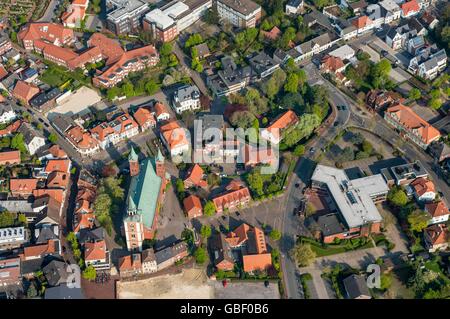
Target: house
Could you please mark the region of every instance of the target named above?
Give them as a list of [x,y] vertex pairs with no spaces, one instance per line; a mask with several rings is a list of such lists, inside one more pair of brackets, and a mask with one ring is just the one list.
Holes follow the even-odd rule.
[[217,233],[219,234],[213,235],[209,243],[210,250],[212,253],[214,266],[219,270],[226,271],[230,271],[234,269],[235,262],[234,259],[231,248],[229,244],[225,239],[225,235],[221,233]]
[[38,41],[52,44],[55,46],[59,46],[70,45],[74,43],[76,39],[73,30],[66,28],[59,24],[54,23],[40,22],[34,22],[26,25],[18,34],[18,38],[22,43],[25,49],[30,51],[35,49],[35,43]]
[[190,137],[188,141],[188,134],[187,130],[183,128],[179,125],[177,121],[172,121],[160,127],[160,135],[163,143],[169,152],[172,158],[177,156],[186,154],[190,149]]
[[105,239],[105,230],[102,226],[97,228],[91,229],[87,228],[80,230],[79,234],[78,235],[78,241],[83,248],[85,244],[91,242],[101,241]]
[[131,116],[127,113],[124,113],[117,116],[109,122],[104,122],[91,129],[90,132],[94,138],[98,141],[99,145],[103,150],[114,145],[126,139],[128,139],[138,134],[139,134],[139,126]]
[[409,71],[425,79],[433,80],[435,78],[442,72],[445,70],[447,63],[447,55],[445,49],[438,50],[436,46],[432,45],[424,48],[419,51],[418,55],[414,56],[410,61],[408,68]]
[[202,211],[202,207],[200,199],[196,196],[194,195],[190,195],[183,200],[183,204],[185,212],[188,218],[190,219],[202,216],[203,212]]
[[275,26],[269,31],[265,31],[263,30],[259,31],[263,34],[264,38],[270,41],[275,41],[279,38],[280,38],[283,33],[282,32],[277,26]]
[[297,124],[299,120],[295,112],[291,110],[288,110],[271,123],[268,127],[263,129],[261,132],[261,137],[275,144],[279,144],[282,138],[283,131],[292,126]]
[[171,116],[164,104],[160,102],[156,102],[153,108],[153,113],[157,121],[158,122],[165,121],[169,120]]
[[17,114],[16,113],[10,104],[2,104],[4,103],[0,104],[0,124],[5,124],[9,123],[17,118]]
[[46,145],[46,141],[42,134],[32,128],[30,124],[26,123],[22,123],[22,124],[17,131],[17,132],[22,134],[24,138],[25,145],[27,150],[30,155],[34,155],[39,149],[40,148]]
[[375,24],[373,20],[367,16],[365,15],[357,17],[353,21],[352,19],[352,24],[355,26],[358,31],[358,34],[362,34],[372,30],[374,27],[375,29]]
[[195,164],[188,172],[186,177],[183,182],[184,182],[184,186],[185,188],[198,187],[206,188],[208,186],[203,169],[197,164]]
[[413,30],[407,23],[399,26],[391,27],[386,34],[385,41],[389,47],[395,50],[406,49],[407,45],[406,45],[408,40],[417,36],[417,32],[414,28]]
[[212,200],[215,206],[217,213],[222,213],[226,210],[227,211],[234,211],[249,204],[251,198],[250,193],[248,188],[243,186],[240,182],[234,180],[227,186],[225,192],[216,196]]
[[239,163],[243,163],[246,167],[253,167],[257,165],[268,165],[274,167],[278,165],[279,161],[278,154],[270,147],[257,146],[253,144],[243,144],[240,150],[238,161]]
[[3,55],[12,49],[12,45],[10,39],[7,35],[2,33],[0,37],[0,55]]
[[264,52],[259,52],[249,59],[249,63],[259,79],[263,79],[274,73],[280,66],[281,65],[274,60],[269,56],[269,55]]
[[407,19],[406,23],[409,27],[411,30],[415,30],[416,31],[418,36],[426,36],[428,32],[427,28],[415,17],[414,17]]
[[119,272],[121,277],[127,277],[134,276],[138,275],[142,273],[142,269],[141,254],[139,253],[133,253],[135,254],[128,255],[120,258],[119,261]]
[[34,179],[24,178],[26,179],[18,178],[13,178],[9,180],[9,188],[11,196],[16,197],[22,198],[26,198],[30,197],[33,193],[33,192],[37,187],[39,179]]
[[297,63],[300,61],[310,58],[314,55],[322,52],[332,47],[339,39],[339,38],[332,33],[326,32],[308,41],[301,44],[294,48],[300,55],[293,60]]
[[173,108],[177,114],[181,114],[186,111],[194,111],[200,109],[201,105],[200,100],[200,92],[197,86],[193,85],[185,85],[175,90],[173,94],[172,104]]
[[426,25],[429,30],[432,30],[438,25],[439,21],[433,14],[431,11],[425,11],[423,15],[420,18],[420,19],[424,25]]
[[433,224],[444,223],[448,221],[450,213],[448,208],[444,202],[444,201],[441,200],[437,202],[433,202],[425,204],[425,208],[424,210],[431,215],[431,219],[428,223],[429,225]]
[[414,56],[416,56],[419,52],[419,50],[423,48],[425,45],[425,40],[423,36],[417,36],[413,38],[412,38],[407,41],[407,52]]
[[12,93],[13,97],[14,97],[21,103],[25,105],[29,105],[30,100],[40,92],[39,88],[31,84],[29,84],[23,81],[17,81],[17,82]]
[[3,286],[17,284],[22,280],[21,271],[21,262],[19,257],[14,257],[10,258],[5,258],[0,259],[0,286]]
[[430,153],[433,157],[438,163],[442,163],[444,161],[448,158],[450,158],[450,146],[443,142],[435,142],[431,143],[428,149]]
[[156,257],[153,249],[145,249],[147,250],[142,251],[142,261],[141,259],[142,266],[142,270],[143,274],[147,274],[157,272],[158,269],[157,264]]
[[27,241],[29,240],[28,236],[25,231],[25,229],[22,225],[21,227],[10,227],[0,228],[0,251],[6,249],[11,249],[19,247]]
[[384,22],[385,24],[389,24],[395,21],[400,19],[402,10],[401,9],[399,5],[393,0],[383,0],[378,3],[384,11],[385,13],[385,18]]
[[63,159],[57,158],[59,159],[54,159],[48,160],[45,166],[44,172],[48,174],[52,172],[60,172],[69,173],[71,168],[71,160],[66,158],[67,159]]
[[37,95],[30,100],[30,105],[34,108],[40,111],[50,108],[56,105],[56,100],[61,94],[62,93],[59,88],[53,88],[47,92],[43,92]]
[[194,47],[195,50],[197,50],[197,54],[198,58],[202,60],[205,59],[211,55],[210,51],[208,47],[207,43],[202,43],[195,46]]
[[80,28],[81,24],[85,17],[86,11],[89,5],[89,0],[73,0],[71,4],[68,6],[67,11],[62,14],[61,19],[65,27],[74,28]]
[[165,190],[167,182],[163,156],[159,150],[156,158],[146,158],[140,163],[133,149],[129,156],[129,160],[131,180],[126,201],[127,208],[127,212],[123,219],[123,224],[128,251],[142,251],[142,244],[145,239],[152,239],[155,233],[160,209],[164,200]]
[[304,5],[304,0],[290,0],[286,3],[285,8],[285,13],[288,15],[296,15],[300,13],[303,9]]
[[85,299],[81,288],[74,287],[70,287],[66,284],[62,284],[56,287],[49,287],[45,289],[45,292],[44,299],[50,299],[48,300],[59,299]]
[[106,246],[106,243],[103,239],[98,241],[90,242],[85,243],[84,248],[84,257],[85,263],[87,267],[92,265],[97,271],[104,270],[109,270],[110,268],[109,252]]
[[449,242],[449,233],[448,229],[445,224],[434,224],[424,229],[423,233],[424,237],[425,245],[429,252],[435,252],[439,250],[443,250],[447,249],[449,245],[448,240]]
[[156,126],[156,120],[154,115],[148,107],[141,107],[132,115],[139,126],[139,127],[142,133],[143,132],[151,128],[157,127]]
[[364,0],[360,0],[358,1],[352,2],[347,4],[347,5],[353,13],[353,14],[357,16],[361,14],[367,6],[367,4]]
[[407,1],[400,5],[402,11],[401,14],[402,18],[408,18],[415,15],[419,13],[421,8],[420,7],[417,1],[418,0],[410,0],[412,1]]
[[12,151],[0,152],[0,165],[9,165],[20,164],[21,162],[21,156],[20,151],[16,150],[17,151]]
[[10,136],[17,131],[22,124],[22,121],[20,120],[16,120],[16,121],[10,124],[5,128],[4,129],[0,129],[0,137],[9,136]]
[[238,2],[234,0],[215,0],[215,7],[218,13],[221,20],[239,28],[252,28],[256,26],[259,22],[261,18],[261,6],[255,2],[251,0],[242,0]]
[[58,285],[69,283],[69,281],[73,277],[73,280],[75,280],[74,276],[69,276],[72,272],[68,264],[62,261],[54,260],[47,265],[42,269],[44,275],[48,282],[49,286],[60,286]]
[[419,116],[410,108],[399,103],[398,105],[392,106],[387,109],[384,114],[384,119],[391,125],[400,131],[400,135],[406,137],[423,149],[425,149],[434,141],[440,139],[441,135],[439,131]]
[[409,184],[414,193],[414,195],[418,201],[423,202],[430,202],[434,200],[436,196],[436,192],[434,184],[432,181],[424,178],[417,178]]
[[328,53],[328,55],[334,57],[339,58],[343,61],[352,59],[355,55],[355,50],[348,45],[347,44],[342,46],[341,46],[334,50]]
[[391,106],[395,104],[402,103],[404,99],[397,93],[390,91],[385,91],[374,89],[368,92],[366,96],[366,102],[371,109],[377,112]]
[[177,241],[167,247],[162,249],[155,252],[155,257],[157,264],[158,271],[159,271],[171,266],[182,259],[188,256],[188,245],[183,241]]
[[64,135],[69,143],[73,145],[73,146],[80,154],[87,155],[95,153],[100,150],[100,146],[98,141],[94,138],[90,132],[79,126],[73,126],[64,133]]
[[332,56],[331,55],[327,55],[322,58],[320,69],[324,72],[327,73],[331,73],[335,74],[337,73],[341,73],[345,70],[346,66],[341,58]]
[[272,265],[271,255],[268,251],[264,232],[259,228],[243,223],[231,232],[226,235],[225,240],[229,245],[231,249],[238,249],[242,250],[243,256],[243,268],[245,272],[264,271],[268,270]]
[[344,279],[343,283],[345,290],[347,299],[370,299],[372,298],[368,289],[367,283],[365,277],[361,275],[352,274]]

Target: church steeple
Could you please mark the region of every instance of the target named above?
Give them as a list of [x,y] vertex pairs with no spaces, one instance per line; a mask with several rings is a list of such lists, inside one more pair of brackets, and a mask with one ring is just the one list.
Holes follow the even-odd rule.
[[156,174],[163,179],[165,179],[165,173],[164,158],[159,148],[158,147],[158,152],[156,158],[155,157],[156,170]]
[[130,153],[128,157],[130,173],[130,176],[135,176],[139,174],[139,163],[138,156],[135,151],[133,147],[132,146]]

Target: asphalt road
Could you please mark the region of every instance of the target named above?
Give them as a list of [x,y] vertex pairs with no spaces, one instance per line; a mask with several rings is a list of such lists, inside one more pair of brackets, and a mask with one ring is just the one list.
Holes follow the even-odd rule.
[[51,22],[53,17],[54,17],[54,11],[56,8],[59,2],[59,0],[50,0],[50,2],[44,14],[38,21],[39,22]]
[[[340,129],[348,123],[350,116],[351,103],[348,98],[320,75],[315,65],[311,63],[304,67],[308,77],[308,83],[311,85],[323,85],[327,88],[331,105],[336,111],[336,106],[346,105],[346,110],[337,110],[337,116],[334,122],[333,121],[323,135],[319,136],[311,141],[306,149],[306,153],[298,162],[295,169],[285,194],[286,197],[285,202],[283,222],[283,236],[281,244],[282,260],[282,267],[284,278],[285,288],[288,298],[297,299],[302,298],[302,290],[297,279],[297,267],[294,262],[289,256],[289,252],[294,246],[298,235],[307,235],[309,232],[303,224],[299,221],[299,217],[293,215],[293,211],[299,204],[299,202],[303,197],[301,190],[309,183],[310,177],[315,166],[314,158],[336,135]],[[334,123],[339,123],[335,127]]]

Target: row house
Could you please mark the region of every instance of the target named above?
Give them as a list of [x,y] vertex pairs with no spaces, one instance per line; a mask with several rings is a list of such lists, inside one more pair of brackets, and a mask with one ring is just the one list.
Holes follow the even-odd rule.
[[316,37],[311,40],[301,44],[294,48],[299,54],[299,56],[295,57],[294,60],[297,63],[303,60],[310,58],[314,55],[318,54],[332,47],[340,39],[330,32],[326,32]]
[[139,127],[135,120],[127,113],[120,115],[109,122],[104,122],[91,129],[90,132],[94,138],[98,141],[99,145],[103,150],[122,141],[130,138],[138,134],[139,134]]
[[399,133],[406,137],[423,149],[427,149],[432,142],[440,139],[441,135],[439,131],[419,116],[410,108],[399,103],[398,105],[389,107],[384,114],[384,119],[391,125],[401,132]]
[[243,186],[242,184],[237,181],[232,181],[226,188],[226,192],[215,197],[212,200],[215,206],[217,213],[222,213],[225,211],[234,211],[249,204],[251,198],[250,193],[248,188]]
[[125,52],[117,61],[109,66],[107,70],[93,78],[93,84],[99,87],[106,88],[112,87],[123,81],[126,76],[132,72],[137,72],[149,67],[155,66],[159,61],[159,55],[155,47],[151,45],[147,46]]

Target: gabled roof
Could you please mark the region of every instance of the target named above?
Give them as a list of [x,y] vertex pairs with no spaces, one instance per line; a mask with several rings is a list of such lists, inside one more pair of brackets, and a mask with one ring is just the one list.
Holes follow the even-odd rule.
[[415,131],[417,135],[419,135],[424,143],[428,144],[437,139],[441,136],[440,132],[426,121],[416,114],[412,109],[401,104],[390,107],[385,111],[390,114],[395,114],[398,122],[408,129]]
[[54,43],[57,39],[62,43],[64,39],[74,39],[74,34],[73,30],[64,27],[60,24],[43,22],[42,23],[34,22],[36,23],[31,23],[26,26],[19,32],[18,37],[21,41],[28,40],[37,40],[39,39]]
[[156,123],[155,117],[152,113],[149,108],[145,107],[140,107],[133,115],[134,118],[140,127],[144,126],[145,125],[150,122],[151,123]]
[[29,101],[35,96],[39,93],[39,88],[33,85],[27,83],[23,81],[19,80],[16,84],[12,93],[14,97],[21,99],[27,102]]
[[16,162],[20,162],[21,157],[20,156],[20,151],[16,150],[14,151],[12,151],[0,152],[0,162],[7,162],[11,163]]
[[38,179],[24,179],[18,178],[16,179],[10,179],[10,191],[16,193],[29,193],[31,194],[37,187]]
[[414,188],[416,195],[421,196],[428,192],[432,192],[435,193],[435,187],[432,181],[421,177],[416,179],[412,182],[409,184]]
[[243,258],[243,268],[245,272],[252,272],[256,270],[261,270],[263,271],[269,269],[272,265],[272,261],[271,254],[269,253],[263,253],[265,254],[244,255]]
[[133,255],[128,255],[123,257],[119,259],[119,270],[121,271],[140,270],[142,266],[141,263],[141,255],[139,254],[131,254]]
[[297,123],[299,119],[295,112],[291,110],[288,110],[280,116],[265,129],[269,131],[270,131],[272,135],[278,136],[276,129],[281,130],[282,130],[288,127]]
[[170,150],[179,146],[183,146],[184,145],[189,144],[187,138],[185,129],[180,126],[177,121],[173,121],[171,122],[166,124],[160,127],[161,134],[168,145]]
[[401,7],[403,14],[404,15],[406,16],[412,12],[418,12],[420,11],[420,7],[416,0],[412,0],[402,4]]
[[322,63],[321,67],[334,73],[341,69],[345,66],[341,58],[328,55],[323,58],[321,62],[323,62]]
[[359,275],[352,274],[343,280],[343,283],[349,299],[362,298],[371,298],[370,292],[369,291],[367,287],[366,281],[364,277]]
[[207,185],[206,179],[205,181],[203,177],[204,176],[204,172],[200,165],[196,164],[190,169],[190,170],[185,180],[185,182],[187,181],[195,185],[196,186],[202,187],[206,187]]
[[425,210],[433,217],[438,217],[448,215],[450,214],[449,210],[445,203],[442,200],[438,202],[429,203],[425,204]]
[[101,241],[89,242],[85,243],[84,257],[86,261],[102,260],[106,259],[107,251],[106,244],[104,240],[99,240]]
[[45,172],[48,173],[56,171],[59,172],[69,172],[70,165],[71,163],[70,159],[52,159],[48,161],[45,167]]
[[373,22],[368,16],[361,16],[352,21],[352,23],[356,28],[361,29],[370,25],[374,23]]
[[48,175],[47,180],[47,184],[46,184],[48,188],[67,188],[69,181],[70,177],[69,173],[65,172],[53,171]]
[[443,224],[434,224],[424,229],[425,240],[430,244],[433,246],[435,245],[444,244],[448,241],[449,235],[449,233],[447,227]]
[[158,103],[155,103],[154,108],[155,115],[157,118],[162,115],[165,114],[170,114],[164,104],[160,102],[156,102]]
[[189,214],[193,209],[199,209],[201,213],[202,209],[200,198],[194,195],[190,195],[183,200],[183,204],[184,206],[185,212]]

